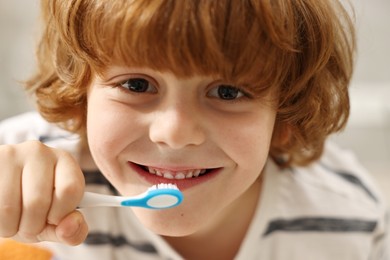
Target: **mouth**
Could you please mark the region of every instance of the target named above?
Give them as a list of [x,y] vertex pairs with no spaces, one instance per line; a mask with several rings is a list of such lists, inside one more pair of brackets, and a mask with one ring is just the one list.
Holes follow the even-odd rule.
[[179,180],[195,178],[198,178],[209,173],[215,169],[195,169],[181,170],[175,171],[171,170],[152,167],[140,165],[137,165],[141,168],[146,172],[150,173],[150,174],[158,176],[167,179],[174,180],[172,179]]
[[211,179],[215,176],[220,172],[221,172],[222,168],[197,168],[175,169],[171,169],[161,168],[143,165],[137,164],[129,161],[130,166],[144,179],[151,184],[168,183],[176,184],[180,189],[184,188],[185,189],[190,187],[201,183],[206,182]]

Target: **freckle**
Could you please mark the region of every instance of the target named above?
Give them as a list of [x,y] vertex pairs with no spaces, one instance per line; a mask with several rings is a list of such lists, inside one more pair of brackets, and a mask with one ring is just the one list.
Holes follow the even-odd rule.
[[184,217],[184,213],[181,213],[181,217]]

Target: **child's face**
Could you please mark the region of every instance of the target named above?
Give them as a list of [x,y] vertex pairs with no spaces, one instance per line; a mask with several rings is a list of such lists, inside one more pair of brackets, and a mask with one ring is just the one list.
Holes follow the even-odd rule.
[[190,234],[202,229],[225,214],[240,214],[241,207],[254,205],[243,201],[254,200],[258,195],[259,185],[257,180],[267,160],[275,120],[276,112],[271,101],[272,93],[262,99],[249,98],[250,93],[244,93],[217,78],[198,76],[182,79],[170,73],[163,73],[145,69],[118,67],[111,67],[103,77],[95,77],[89,89],[88,96],[87,132],[90,149],[95,161],[106,178],[124,195],[137,195],[156,183],[175,183],[184,192],[184,202],[176,208],[160,211],[141,209],[133,209],[140,221],[159,234],[179,236]]

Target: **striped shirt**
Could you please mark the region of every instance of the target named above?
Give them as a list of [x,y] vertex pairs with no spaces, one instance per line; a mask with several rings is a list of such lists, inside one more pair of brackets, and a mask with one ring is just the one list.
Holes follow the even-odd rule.
[[[387,259],[387,227],[386,204],[373,181],[351,153],[340,149],[331,143],[327,143],[322,158],[317,162],[305,167],[293,167],[281,170],[270,159],[266,166],[262,194],[249,229],[235,258],[240,260],[261,259],[271,260],[332,259],[352,260],[369,259]],[[57,260],[75,259],[183,259],[164,239],[142,226],[129,208],[89,208],[82,210],[90,229],[88,237],[82,245],[71,247],[55,243],[42,243],[54,252]],[[80,142],[78,137],[47,123],[36,113],[31,112],[3,121],[0,125],[0,144],[18,143],[27,140],[38,140],[50,146],[66,150],[72,154],[75,158],[79,158]],[[84,171],[87,190],[107,194],[117,194],[116,190],[99,171]]]

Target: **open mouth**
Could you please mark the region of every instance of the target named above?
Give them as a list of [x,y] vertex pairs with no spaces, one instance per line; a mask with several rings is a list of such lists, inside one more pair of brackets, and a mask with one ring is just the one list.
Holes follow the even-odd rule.
[[198,178],[202,176],[206,175],[217,169],[195,169],[181,170],[175,171],[171,170],[152,167],[141,165],[136,165],[140,168],[145,172],[149,173],[149,174],[158,176],[166,179],[175,180],[180,180]]
[[129,165],[134,171],[138,173],[141,178],[145,180],[149,183],[154,185],[164,183],[176,184],[179,189],[184,190],[203,183],[206,183],[217,176],[223,171],[223,167],[213,168],[187,168],[179,169],[170,168],[172,169],[161,168],[143,165],[137,164],[128,160]]

